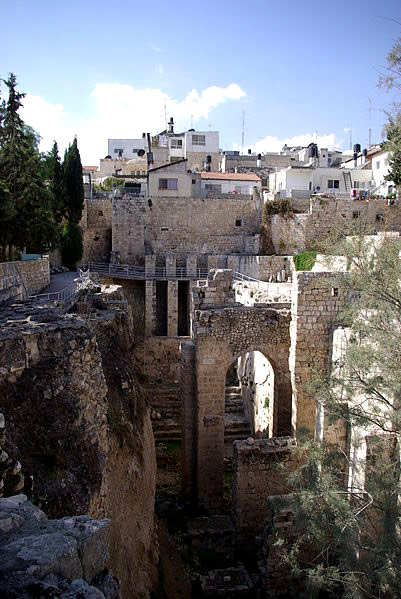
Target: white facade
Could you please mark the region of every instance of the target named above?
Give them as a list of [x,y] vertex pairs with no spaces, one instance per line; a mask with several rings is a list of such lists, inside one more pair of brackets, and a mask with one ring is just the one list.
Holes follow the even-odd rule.
[[140,138],[138,139],[108,139],[108,155],[110,155],[112,159],[129,159],[136,158],[138,150],[146,150],[146,138]]
[[376,188],[375,192],[379,195],[386,196],[396,190],[392,182],[386,181],[384,177],[389,174],[389,159],[388,152],[382,152],[375,155],[372,159],[372,175],[374,182],[375,188]]
[[314,168],[306,167],[290,167],[269,175],[269,190],[274,193],[280,192],[280,196],[284,198],[288,197],[297,196],[296,192],[350,194],[352,188],[371,190],[372,171],[369,169],[345,169],[325,167]]
[[251,195],[255,186],[259,191],[261,188],[261,179],[254,175],[249,174],[249,175],[232,174],[231,179],[229,173],[225,174],[221,173],[201,173],[201,188],[205,193],[216,194],[223,193]]

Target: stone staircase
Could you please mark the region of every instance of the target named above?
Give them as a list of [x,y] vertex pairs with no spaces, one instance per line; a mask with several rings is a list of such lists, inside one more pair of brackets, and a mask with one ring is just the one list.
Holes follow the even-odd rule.
[[225,393],[225,422],[224,441],[231,444],[235,440],[243,440],[251,436],[251,430],[249,421],[245,413],[241,393],[240,387],[234,386],[227,386]]
[[[176,440],[181,440],[181,406],[180,389],[179,385],[160,385],[156,386],[152,386],[148,388],[149,396],[149,400],[151,407],[152,424],[155,440],[159,441]],[[160,418],[154,417],[154,414],[160,414]]]

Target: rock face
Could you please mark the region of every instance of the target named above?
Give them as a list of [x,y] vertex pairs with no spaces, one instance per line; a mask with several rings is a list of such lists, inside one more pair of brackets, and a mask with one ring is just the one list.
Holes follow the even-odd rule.
[[19,458],[25,477],[25,492],[53,518],[87,513],[96,518],[110,518],[110,563],[116,576],[120,579],[123,597],[149,597],[157,572],[157,545],[154,532],[155,452],[148,405],[131,358],[132,328],[130,313],[118,291],[104,295],[96,293],[78,306],[79,314],[61,314],[57,309],[26,304],[4,309],[0,316],[0,409],[6,417],[7,433],[4,451]]
[[95,521],[86,516],[79,516],[50,521],[42,511],[27,500],[23,494],[0,499],[0,595],[5,599],[39,596],[54,597],[84,597],[92,599],[117,599],[121,596],[118,582],[106,569],[109,555],[110,520]]

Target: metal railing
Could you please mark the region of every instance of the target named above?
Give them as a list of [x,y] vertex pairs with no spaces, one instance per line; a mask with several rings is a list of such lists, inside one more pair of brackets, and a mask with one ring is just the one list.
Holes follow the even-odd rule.
[[90,281],[90,273],[89,269],[85,272],[80,269],[79,274],[80,276],[69,285],[59,291],[40,294],[29,296],[29,300],[46,301],[52,301],[65,302],[69,300],[78,293],[82,290],[87,287]]
[[233,276],[234,280],[249,283],[255,286],[259,290],[265,291],[269,296],[285,296],[288,301],[291,301],[291,283],[277,283],[262,281],[239,272],[233,272]]
[[208,269],[203,269],[197,268],[189,271],[186,267],[177,267],[171,270],[164,267],[146,268],[145,266],[119,265],[94,262],[89,262],[88,267],[89,271],[99,273],[97,274],[121,278],[149,280],[203,280],[207,279],[208,273]]

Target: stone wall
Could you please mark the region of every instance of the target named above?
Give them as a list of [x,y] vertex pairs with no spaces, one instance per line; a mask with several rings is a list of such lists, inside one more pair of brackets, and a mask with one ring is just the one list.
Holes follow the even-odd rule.
[[14,267],[18,270],[25,287],[28,295],[32,295],[40,293],[43,289],[49,285],[50,281],[49,256],[42,256],[44,257],[33,260],[23,260],[11,262],[0,263],[0,279],[4,277],[5,278],[14,273]]
[[286,218],[276,215],[272,216],[270,229],[267,233],[271,238],[275,253],[280,254],[288,253],[293,254],[306,249],[310,249],[323,240],[331,233],[338,231],[343,231],[345,227],[360,223],[373,231],[401,231],[401,210],[398,204],[388,206],[386,201],[377,199],[362,200],[340,199],[323,197],[311,199],[308,213],[302,214],[294,214],[293,218]]
[[80,223],[83,235],[83,255],[80,263],[85,265],[88,261],[109,262],[112,242],[111,238],[112,224],[112,204],[111,199],[85,199],[84,209]]
[[277,281],[281,276],[284,270],[285,274],[285,279],[289,278],[295,269],[292,256],[281,256],[277,255],[271,256],[248,256],[228,256],[226,266],[232,270],[262,281]]
[[110,548],[112,569],[121,580],[123,595],[135,597],[148,597],[156,576],[157,552],[153,519],[155,484],[155,450],[146,395],[139,383],[130,348],[133,342],[132,325],[126,304],[109,305],[110,298],[98,294],[93,297],[92,309],[82,304],[84,320],[77,315],[62,315],[55,309],[26,304],[16,313],[11,308],[1,313],[0,356],[0,407],[7,419],[7,451],[19,456],[27,481],[34,477],[34,497],[53,516],[88,513],[97,518],[108,517],[112,519]]
[[247,441],[235,441],[233,445],[233,483],[232,512],[235,526],[237,548],[245,553],[249,547],[254,545],[256,535],[262,533],[265,520],[268,515],[267,496],[272,495],[281,495],[289,492],[285,476],[285,472],[280,469],[280,465],[286,464],[286,471],[290,472],[296,465],[295,455],[290,452],[295,447],[295,442],[292,438],[282,437]]
[[272,436],[273,432],[274,402],[274,371],[268,359],[260,352],[250,352],[241,356],[238,360],[238,365],[237,369],[243,403],[251,426],[252,436],[257,437]]
[[172,253],[183,256],[190,254],[231,254],[235,252],[253,255],[258,254],[259,249],[258,245],[262,206],[260,200],[250,197],[233,198],[169,198],[165,197],[148,199],[143,198],[121,199],[113,199],[113,216],[112,251],[120,251],[121,263],[131,264],[147,253],[154,253],[164,256]]
[[323,376],[329,366],[329,355],[331,343],[331,332],[338,319],[338,315],[348,298],[348,293],[344,286],[344,275],[332,273],[296,272],[294,276],[292,306],[290,363],[293,397],[293,426],[297,431],[303,428],[309,429],[312,434],[315,430],[316,424],[316,403],[308,390],[309,385],[315,372],[321,372]]
[[110,520],[95,521],[86,516],[67,517],[60,520],[49,520],[41,510],[28,501],[26,495],[20,494],[0,500],[0,534],[0,564],[0,596],[5,597],[15,597],[50,596],[107,598],[112,599],[120,596],[119,583],[107,569],[109,557],[110,529]]

